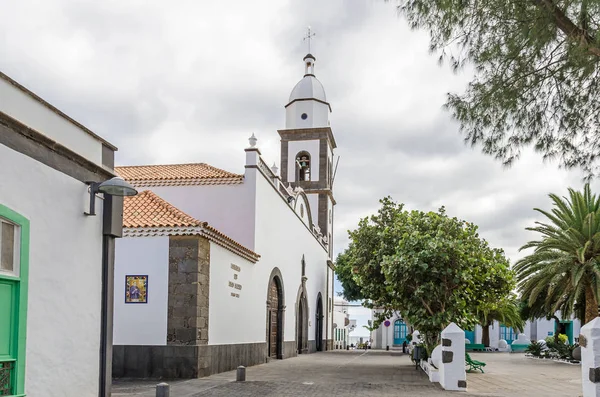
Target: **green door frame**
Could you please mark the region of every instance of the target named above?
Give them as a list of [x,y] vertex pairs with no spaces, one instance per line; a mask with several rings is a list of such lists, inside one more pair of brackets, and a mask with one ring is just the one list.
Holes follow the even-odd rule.
[[[560,322],[561,324],[565,324],[565,332],[568,338],[569,344],[572,345],[573,343],[573,336],[574,338],[573,331],[573,321],[569,320],[561,320]],[[558,328],[557,330],[558,325],[555,325],[555,335],[558,331]]]
[[30,225],[28,219],[16,212],[1,204],[0,205],[0,217],[8,220],[19,226],[20,234],[20,241],[19,276],[17,277],[0,274],[0,279],[13,282],[16,287],[16,320],[11,333],[16,336],[14,348],[16,359],[13,369],[12,379],[13,385],[13,395],[18,397],[25,396],[25,366],[26,344],[28,294],[29,258],[30,232]]

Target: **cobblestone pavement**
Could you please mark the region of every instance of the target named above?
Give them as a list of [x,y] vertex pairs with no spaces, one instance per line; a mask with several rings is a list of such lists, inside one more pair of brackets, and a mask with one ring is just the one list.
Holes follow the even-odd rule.
[[[336,351],[306,355],[247,368],[247,382],[235,382],[235,371],[228,372],[201,379],[171,382],[171,397],[256,396],[376,396],[380,397],[395,396],[447,396],[452,393],[444,391],[437,385],[431,384],[421,370],[416,371],[408,356],[399,353],[380,351]],[[541,362],[527,359],[521,354],[482,353],[472,355],[473,359],[486,362],[485,374],[468,373],[468,393],[460,393],[463,396],[581,396],[580,367],[548,362]],[[154,397],[156,381],[116,381],[113,390],[113,397]]]
[[523,354],[515,353],[469,353],[474,360],[486,362],[485,373],[476,372],[467,374],[468,392],[483,395],[508,396],[512,397],[529,396],[536,397],[541,396],[564,397],[582,396],[581,375],[581,366],[527,358]]

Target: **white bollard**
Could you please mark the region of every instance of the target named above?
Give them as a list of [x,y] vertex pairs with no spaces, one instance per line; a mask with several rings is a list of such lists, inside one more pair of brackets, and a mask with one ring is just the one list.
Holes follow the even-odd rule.
[[581,361],[582,379],[583,397],[600,397],[600,317],[598,317],[583,326],[580,331],[579,342],[581,349]]
[[442,353],[441,362],[439,370],[440,374],[440,384],[445,390],[462,391],[466,391],[467,384],[466,380],[464,331],[454,323],[450,323],[441,333],[442,343]]

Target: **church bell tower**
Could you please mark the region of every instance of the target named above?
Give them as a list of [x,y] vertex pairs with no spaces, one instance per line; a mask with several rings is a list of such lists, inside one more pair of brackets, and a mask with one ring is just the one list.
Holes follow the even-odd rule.
[[330,257],[333,255],[333,217],[334,207],[336,203],[333,195],[334,151],[336,144],[329,122],[331,107],[327,100],[323,86],[315,76],[315,57],[309,53],[303,59],[305,71],[303,78],[298,82],[291,92],[286,109],[286,128],[278,131],[281,138],[281,179],[284,184],[302,188],[308,197],[313,217],[312,221],[327,239]]

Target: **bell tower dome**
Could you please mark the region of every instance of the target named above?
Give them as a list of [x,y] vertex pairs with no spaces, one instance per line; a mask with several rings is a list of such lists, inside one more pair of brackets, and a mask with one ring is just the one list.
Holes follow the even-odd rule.
[[329,126],[329,114],[331,111],[331,106],[327,101],[325,91],[322,84],[315,76],[314,72],[316,59],[313,55],[309,53],[303,59],[305,66],[305,73],[302,79],[296,84],[291,93],[286,107],[286,128],[290,129],[299,128],[312,128],[325,127]]

